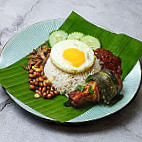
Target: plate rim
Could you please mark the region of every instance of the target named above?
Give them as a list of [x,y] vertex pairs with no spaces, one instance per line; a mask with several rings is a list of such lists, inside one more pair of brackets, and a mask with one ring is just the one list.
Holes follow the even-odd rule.
[[[11,39],[12,39],[18,34],[24,30],[26,30],[26,29],[31,27],[42,22],[50,21],[59,20],[66,20],[63,18],[54,18],[56,19],[43,20],[36,22],[30,25],[28,25],[24,27],[17,31],[15,31],[17,32],[13,34],[6,42],[1,48],[0,53],[0,58],[1,60],[2,53],[6,47],[6,46],[9,42]],[[9,66],[10,66],[10,65],[9,64]]]
[[[24,110],[30,114],[31,114],[41,119],[48,120],[50,122],[52,122],[64,124],[79,124],[86,123],[99,120],[112,115],[119,112],[119,111],[123,111],[122,110],[133,102],[138,94],[138,93],[140,89],[140,87],[142,83],[142,64],[140,60],[138,60],[138,61],[140,68],[140,82],[136,92],[133,96],[131,100],[124,106],[120,109],[116,111],[106,115],[99,118],[89,120],[79,121],[75,121],[77,122],[73,121],[71,122],[70,120],[63,123],[60,122],[56,120],[49,117],[48,118],[44,118],[38,115],[23,107],[21,104],[17,103],[16,99],[19,101],[19,100],[12,95],[13,94],[11,94],[2,86],[5,90],[10,98],[19,106]],[[0,56],[0,60],[2,55],[4,51],[4,50],[9,42],[10,42],[12,38],[13,38],[17,35],[24,30],[37,24],[40,23],[48,21],[61,20],[66,20],[63,18],[55,18],[57,19],[52,19],[39,21],[33,24],[27,26],[23,28],[22,28],[12,35],[3,46],[1,49]],[[20,101],[21,103],[27,106],[27,105]],[[100,27],[104,28],[105,27],[101,26]],[[114,31],[108,30],[110,31],[112,32]],[[35,112],[36,110],[33,109]],[[106,27],[107,31],[108,29]],[[98,26],[100,25],[96,25]],[[1,63],[1,59],[0,61]],[[29,108],[31,109],[33,108]]]

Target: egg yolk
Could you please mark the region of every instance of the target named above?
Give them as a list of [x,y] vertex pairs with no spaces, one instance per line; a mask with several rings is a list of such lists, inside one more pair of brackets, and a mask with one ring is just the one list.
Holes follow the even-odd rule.
[[65,50],[64,49],[63,55],[64,59],[71,63],[72,65],[72,66],[76,67],[80,67],[85,61],[85,56],[84,52],[83,52],[78,49],[74,48],[70,48]]

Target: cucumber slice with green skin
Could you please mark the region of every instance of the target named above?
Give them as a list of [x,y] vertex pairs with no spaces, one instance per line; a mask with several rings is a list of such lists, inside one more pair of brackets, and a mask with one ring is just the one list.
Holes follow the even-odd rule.
[[52,31],[54,32],[50,33],[49,38],[49,43],[52,48],[56,43],[57,43],[63,40],[67,40],[66,39],[68,35],[66,32],[62,31],[58,30],[60,31]]
[[86,44],[94,50],[101,47],[100,41],[96,38],[92,36],[88,35],[83,37],[82,36],[81,41],[84,42]]
[[74,40],[79,40],[85,35],[82,33],[78,32],[74,32],[70,34],[69,34],[67,38],[67,39]]

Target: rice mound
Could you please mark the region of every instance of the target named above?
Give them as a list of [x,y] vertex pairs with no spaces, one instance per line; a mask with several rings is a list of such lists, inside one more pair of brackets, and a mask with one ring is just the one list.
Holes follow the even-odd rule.
[[74,91],[77,85],[85,85],[85,80],[88,76],[89,75],[93,75],[95,73],[100,71],[101,69],[101,65],[100,67],[99,61],[100,60],[96,59],[94,64],[88,71],[81,73],[73,74],[67,73],[59,69],[52,63],[50,58],[49,57],[46,63],[44,68],[44,72],[45,74],[52,83],[55,88],[62,94],[68,95],[70,92]]

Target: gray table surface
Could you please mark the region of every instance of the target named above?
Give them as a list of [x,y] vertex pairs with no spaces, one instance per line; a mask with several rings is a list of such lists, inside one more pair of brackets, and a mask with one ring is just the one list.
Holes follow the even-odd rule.
[[[33,141],[36,142],[41,141],[56,142],[87,142],[85,141],[92,142],[96,141],[99,142],[142,142],[142,86],[141,86],[136,98],[131,104],[121,111],[111,116],[89,124],[74,126],[66,126],[55,124],[49,123],[39,119],[31,115],[22,109],[11,100],[6,94],[4,90],[0,86],[0,142],[29,142]],[[117,33],[124,33],[129,35],[142,41],[142,0],[25,0],[21,1],[17,0],[0,0],[0,50],[10,37],[11,37],[21,29],[36,22],[49,19],[66,18],[72,11],[76,11],[85,18],[93,23],[100,25]]]

